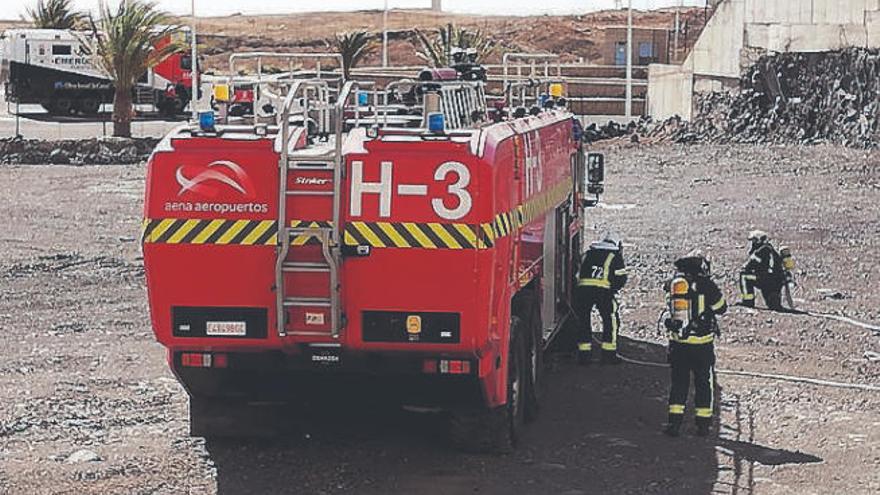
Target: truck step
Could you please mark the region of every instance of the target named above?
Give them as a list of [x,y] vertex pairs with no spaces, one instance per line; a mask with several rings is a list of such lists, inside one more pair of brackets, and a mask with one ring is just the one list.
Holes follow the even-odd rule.
[[282,269],[286,272],[330,272],[330,268],[326,263],[314,262],[287,262],[282,265]]
[[311,170],[326,170],[331,171],[335,169],[335,163],[332,155],[327,155],[314,159],[289,159],[288,164],[288,169]]
[[319,235],[326,232],[328,234],[332,233],[333,228],[325,227],[291,227],[285,229],[289,236],[302,236]]
[[292,196],[334,196],[334,191],[305,191],[299,190],[295,191],[287,190],[285,195]]
[[326,298],[289,297],[288,297],[283,300],[284,307],[300,307],[304,306],[315,307],[331,307],[331,300]]

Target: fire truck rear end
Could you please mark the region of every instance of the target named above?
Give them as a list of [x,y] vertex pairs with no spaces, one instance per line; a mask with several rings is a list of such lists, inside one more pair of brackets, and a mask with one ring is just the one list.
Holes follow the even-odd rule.
[[[513,447],[523,421],[536,417],[541,386],[543,350],[569,316],[569,303],[580,247],[581,206],[597,201],[602,179],[602,156],[585,157],[573,115],[565,108],[561,79],[518,77],[506,83],[503,102],[488,108],[484,83],[462,67],[423,72],[419,80],[404,80],[379,88],[368,82],[346,81],[319,72],[240,80],[231,77],[216,93],[220,111],[203,115],[199,126],[180,127],[162,141],[148,163],[143,249],[153,327],[158,341],[167,348],[169,364],[190,395],[191,427],[193,435],[228,435],[248,429],[241,421],[229,423],[228,414],[260,403],[301,400],[305,389],[355,383],[394,395],[404,404],[443,409],[450,414],[451,437],[465,449],[498,451]],[[239,85],[253,92],[254,114],[232,118],[224,108]],[[327,65],[327,56],[290,54],[284,59],[315,58]],[[546,58],[520,55],[528,64]]]

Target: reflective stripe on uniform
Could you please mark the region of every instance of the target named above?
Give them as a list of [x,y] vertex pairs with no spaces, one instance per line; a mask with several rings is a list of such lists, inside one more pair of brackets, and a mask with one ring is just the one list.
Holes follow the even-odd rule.
[[614,252],[608,254],[603,265],[602,278],[580,278],[578,285],[581,286],[598,287],[608,289],[610,289],[609,272],[611,263],[614,257]]
[[680,414],[678,415],[684,414],[685,410],[685,405],[681,404],[670,404],[669,407],[669,414]]
[[712,408],[696,408],[695,411],[696,417],[707,418],[711,417],[712,415]]
[[599,279],[579,279],[578,285],[582,287],[586,286],[591,287],[597,287],[601,288],[610,289],[610,284],[608,281]]
[[673,337],[669,339],[675,342],[685,344],[693,344],[697,345],[710,343],[714,341],[714,334],[702,336],[691,336],[684,339]]
[[710,365],[709,372],[710,399],[709,412],[710,417],[714,408],[714,386],[715,384],[714,367]]
[[591,343],[578,343],[578,347],[577,345],[579,351],[590,351],[592,348]]
[[621,268],[623,269],[619,269],[614,272],[616,276],[623,276],[628,275],[628,269],[626,268]]
[[705,311],[705,296],[701,293],[698,297],[698,309],[697,316],[702,315]]
[[606,343],[603,343],[603,350],[613,351],[617,351],[617,339],[619,328],[619,306],[616,298],[612,298],[612,313],[611,317],[612,321],[612,332],[611,341],[606,348]]
[[751,274],[741,274],[740,285],[740,291],[742,295],[744,300],[749,300],[754,298],[754,294],[752,292],[749,287],[748,281],[756,281],[758,276]]
[[711,306],[711,309],[716,312],[720,310],[726,304],[725,300],[722,296],[715,304]]
[[742,295],[742,299],[745,300],[753,300],[755,299],[755,295],[753,294],[749,294],[743,293]]

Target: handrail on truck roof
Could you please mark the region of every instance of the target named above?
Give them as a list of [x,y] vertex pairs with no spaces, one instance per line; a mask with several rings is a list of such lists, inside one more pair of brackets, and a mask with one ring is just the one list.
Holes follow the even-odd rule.
[[316,52],[317,53],[309,53],[305,52],[299,53],[271,52],[242,52],[231,54],[229,58],[229,76],[230,82],[236,77],[235,64],[237,60],[257,59],[257,65],[258,79],[261,80],[262,72],[262,60],[265,58],[283,59],[288,61],[289,67],[289,74],[294,72],[292,66],[293,62],[299,60],[315,60],[317,63],[317,77],[320,77],[321,71],[321,60],[329,59],[337,62],[340,69],[343,67],[343,58],[340,54]]

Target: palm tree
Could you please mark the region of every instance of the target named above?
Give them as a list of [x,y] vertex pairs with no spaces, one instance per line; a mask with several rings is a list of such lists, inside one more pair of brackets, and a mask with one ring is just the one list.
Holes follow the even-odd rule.
[[343,58],[343,71],[344,79],[348,81],[352,69],[356,67],[363,59],[373,51],[375,47],[372,36],[365,31],[357,31],[338,34],[330,42]]
[[99,2],[100,20],[92,22],[94,34],[93,50],[99,67],[107,73],[113,82],[115,90],[113,112],[114,136],[130,137],[131,130],[133,90],[139,78],[147,71],[181,49],[180,43],[159,44],[160,40],[169,36],[179,28],[170,25],[170,16],[163,11],[158,10],[155,3],[145,0],[120,1],[114,12],[105,1]]
[[35,8],[28,8],[26,12],[35,28],[42,29],[75,29],[85,17],[81,12],[73,10],[71,4],[73,0],[39,0]]
[[495,41],[488,38],[481,30],[471,31],[463,27],[455,27],[450,23],[444,28],[438,28],[436,36],[430,37],[418,29],[413,30],[421,47],[416,54],[434,67],[448,67],[451,63],[451,53],[454,48],[467,49],[476,49],[478,61],[490,55],[495,49],[496,45]]

